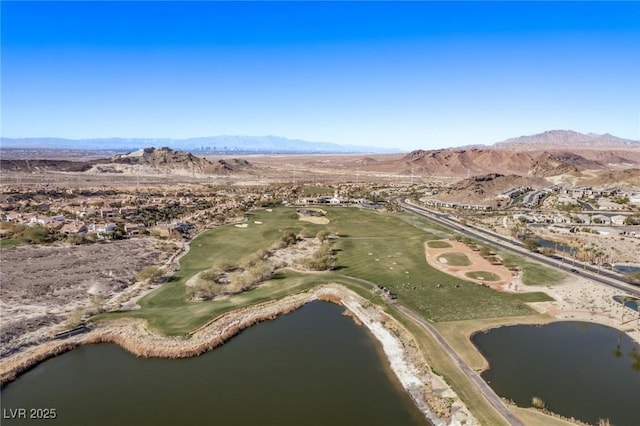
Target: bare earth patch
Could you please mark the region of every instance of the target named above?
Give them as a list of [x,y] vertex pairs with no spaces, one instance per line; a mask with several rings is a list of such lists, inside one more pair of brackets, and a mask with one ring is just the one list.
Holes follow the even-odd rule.
[[48,338],[51,333],[56,331],[74,309],[90,307],[98,297],[104,300],[125,291],[133,284],[135,274],[146,265],[157,263],[161,257],[161,242],[154,239],[134,239],[77,246],[21,246],[4,250],[0,262],[0,296],[1,316],[0,331],[1,355],[5,355],[23,346],[33,344]]
[[546,293],[556,300],[549,302],[530,303],[531,307],[542,313],[549,314],[558,320],[583,321],[598,323],[623,331],[640,344],[640,313],[628,308],[624,308],[622,304],[615,302],[612,296],[624,294],[622,291],[604,286],[586,278],[572,276],[564,280],[561,284],[542,287],[526,286],[526,291],[536,292],[537,291]]
[[[442,247],[435,248],[430,246],[429,242],[425,243],[426,259],[429,265],[441,271],[459,278],[472,281],[489,286],[494,289],[502,291],[513,291],[517,290],[517,284],[513,283],[514,279],[513,273],[505,267],[501,265],[495,265],[482,257],[478,252],[474,251],[464,243],[451,240],[441,242],[446,243],[451,247],[444,247],[444,244],[438,244]],[[464,254],[471,263],[467,266],[454,266],[443,256],[451,252],[456,253]],[[477,277],[481,274],[475,274],[479,271],[486,272],[493,274],[489,276],[498,278],[490,281]],[[468,276],[467,273],[473,273]]]

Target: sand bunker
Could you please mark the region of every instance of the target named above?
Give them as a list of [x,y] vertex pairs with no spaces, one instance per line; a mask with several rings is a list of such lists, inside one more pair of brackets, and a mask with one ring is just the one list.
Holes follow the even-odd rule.
[[[465,244],[461,242],[450,240],[440,240],[425,243],[426,259],[429,265],[441,271],[459,278],[472,281],[489,286],[492,288],[503,291],[508,291],[512,289],[510,285],[514,278],[513,273],[505,267],[501,265],[495,265],[481,256],[478,252],[473,250]],[[460,263],[465,263],[465,266],[461,266]],[[461,262],[464,258],[465,262]]]
[[316,224],[320,224],[322,225],[330,223],[330,219],[326,217],[326,213],[323,209],[307,208],[305,209],[301,209],[297,211],[298,216],[299,220]]

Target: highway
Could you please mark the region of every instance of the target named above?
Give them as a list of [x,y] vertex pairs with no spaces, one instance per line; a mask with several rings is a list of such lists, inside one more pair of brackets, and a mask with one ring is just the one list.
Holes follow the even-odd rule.
[[466,226],[449,218],[448,214],[439,213],[411,203],[396,200],[404,211],[415,214],[432,221],[461,234],[481,241],[521,256],[567,272],[583,276],[597,282],[634,296],[640,297],[640,288],[635,287],[620,280],[616,274],[596,268],[591,265],[584,264],[576,265],[570,264],[568,259],[560,258],[551,258],[528,250],[521,244],[513,241],[506,237]]

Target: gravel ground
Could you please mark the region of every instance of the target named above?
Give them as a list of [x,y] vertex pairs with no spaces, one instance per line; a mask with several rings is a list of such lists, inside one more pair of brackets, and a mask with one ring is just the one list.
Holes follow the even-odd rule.
[[109,298],[126,289],[135,282],[134,275],[146,265],[156,264],[166,256],[161,249],[162,245],[160,241],[148,238],[108,242],[77,246],[52,245],[46,246],[20,246],[3,250],[0,254],[0,356],[24,346],[39,342],[49,337],[69,316],[77,308],[92,307],[97,296]]

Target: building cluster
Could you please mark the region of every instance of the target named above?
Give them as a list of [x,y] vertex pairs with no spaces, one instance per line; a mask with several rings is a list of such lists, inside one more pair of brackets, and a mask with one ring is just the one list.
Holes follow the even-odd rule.
[[493,209],[490,205],[461,203],[456,202],[442,201],[435,199],[429,199],[424,201],[427,206],[433,207],[446,208],[468,210],[474,210],[489,211]]
[[201,193],[171,193],[135,194],[117,193],[103,190],[89,191],[84,194],[75,194],[70,190],[63,193],[42,191],[27,193],[16,192],[2,195],[0,203],[0,221],[31,226],[39,225],[61,236],[88,236],[96,239],[113,238],[117,232],[117,237],[129,237],[144,234],[151,234],[168,237],[174,234],[183,234],[193,229],[195,225],[209,223],[221,218],[235,210],[246,208],[247,204],[262,199],[258,193],[247,196],[239,195],[229,191],[220,191]]
[[531,190],[532,189],[528,186],[520,186],[512,188],[511,188],[500,193],[497,197],[499,199],[514,199],[527,192]]

